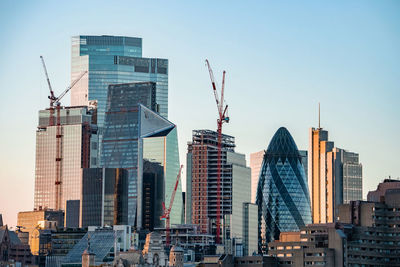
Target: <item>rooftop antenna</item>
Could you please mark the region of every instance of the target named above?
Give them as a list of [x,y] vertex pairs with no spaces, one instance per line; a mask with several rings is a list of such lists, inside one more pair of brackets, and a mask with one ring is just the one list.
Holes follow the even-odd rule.
[[318,128],[321,129],[320,124],[320,101],[318,104]]

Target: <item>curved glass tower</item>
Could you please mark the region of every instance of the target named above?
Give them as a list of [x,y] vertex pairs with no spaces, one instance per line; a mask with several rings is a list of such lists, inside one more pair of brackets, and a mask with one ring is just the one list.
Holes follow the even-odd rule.
[[301,227],[311,223],[311,213],[309,193],[306,177],[299,152],[295,143],[292,137],[286,128],[280,127],[273,137],[264,156],[258,184],[256,202],[258,206],[259,236],[259,252],[265,254],[267,251],[268,243],[274,240],[278,240],[280,232],[297,231]]

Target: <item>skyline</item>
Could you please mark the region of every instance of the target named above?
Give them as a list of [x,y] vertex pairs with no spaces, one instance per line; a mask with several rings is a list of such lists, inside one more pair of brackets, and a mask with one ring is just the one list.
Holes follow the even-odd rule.
[[[308,149],[308,128],[318,126],[318,102],[321,102],[321,126],[329,132],[329,139],[335,142],[335,146],[358,153],[364,170],[363,197],[389,174],[394,178],[400,177],[397,152],[400,146],[396,139],[400,130],[399,118],[400,80],[400,19],[396,16],[400,8],[400,3],[393,1],[376,2],[354,1],[350,3],[324,4],[311,1],[291,5],[282,3],[255,4],[246,7],[238,4],[213,3],[209,6],[198,4],[156,2],[149,4],[124,2],[127,8],[99,5],[95,11],[90,9],[92,2],[80,3],[80,9],[76,11],[76,6],[46,2],[39,4],[5,1],[0,4],[1,40],[4,48],[0,50],[1,88],[1,121],[3,126],[18,131],[2,131],[0,135],[1,157],[2,166],[1,170],[0,209],[5,223],[15,225],[17,212],[33,209],[35,150],[35,134],[38,110],[48,107],[48,90],[39,56],[44,55],[52,84],[57,95],[70,84],[71,37],[80,34],[122,35],[143,38],[143,56],[169,59],[169,120],[177,124],[181,164],[185,163],[187,146],[194,129],[216,129],[217,112],[204,59],[209,59],[217,81],[221,82],[222,70],[227,71],[225,96],[229,105],[230,123],[224,125],[223,132],[236,137],[236,152],[245,154],[249,166],[249,154],[266,148],[276,130],[282,126],[287,126],[300,150]],[[17,190],[21,195],[21,201],[10,201]],[[70,95],[63,98],[63,105],[69,105]],[[206,14],[214,18],[208,21]]]

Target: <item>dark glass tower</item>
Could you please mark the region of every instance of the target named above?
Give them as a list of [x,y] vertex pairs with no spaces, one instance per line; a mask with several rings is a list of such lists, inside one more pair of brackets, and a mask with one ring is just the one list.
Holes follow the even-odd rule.
[[268,247],[268,242],[279,239],[280,232],[297,231],[307,224],[311,224],[311,211],[308,186],[300,154],[292,137],[286,128],[280,127],[273,137],[264,156],[258,184],[256,202],[258,206],[259,236],[259,252],[265,254]]

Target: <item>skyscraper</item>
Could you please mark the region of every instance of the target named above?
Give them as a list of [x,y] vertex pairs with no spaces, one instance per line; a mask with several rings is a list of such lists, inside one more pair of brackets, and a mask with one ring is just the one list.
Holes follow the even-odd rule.
[[333,191],[327,191],[327,187],[332,187],[332,181],[328,181],[326,176],[327,172],[327,153],[333,150],[334,144],[333,142],[328,141],[328,131],[324,130],[321,128],[311,128],[309,137],[308,166],[308,183],[310,191],[311,208],[313,223],[320,223],[333,222],[334,203],[333,202]]
[[250,154],[250,158],[251,178],[251,202],[255,204],[256,199],[258,182],[262,163],[265,151],[263,150],[258,152],[252,153]]
[[142,38],[115,36],[82,36],[72,36],[71,69],[71,80],[73,80],[84,71],[88,71],[88,75],[85,75],[74,87],[71,91],[71,105],[87,105],[88,100],[98,100],[98,127],[103,128],[106,109],[108,85],[113,84],[135,82],[155,82],[157,94],[156,102],[159,106],[159,113],[166,118],[168,117],[168,60],[155,58],[142,58]]
[[359,154],[347,151],[333,146],[334,142],[328,140],[328,131],[318,128],[319,129],[310,128],[310,143],[308,155],[308,180],[310,191],[311,206],[313,223],[330,223],[335,221],[338,205],[348,203],[352,200],[362,200],[362,165],[359,161]]
[[274,240],[278,240],[280,232],[297,231],[307,224],[311,223],[311,214],[309,194],[304,169],[298,149],[292,137],[286,128],[280,127],[273,137],[265,153],[262,165],[258,186],[256,202],[258,206],[259,226],[259,253],[265,253],[268,247],[268,243]]
[[61,107],[59,113],[60,125],[54,125],[58,111],[44,110],[39,111],[39,124],[36,133],[36,155],[35,184],[34,205],[35,209],[65,209],[65,204],[67,200],[75,200],[80,199],[81,195],[82,181],[82,168],[96,167],[98,163],[97,155],[98,145],[96,121],[96,109],[94,105],[90,107]]
[[[191,185],[187,189],[191,196],[190,200],[187,200],[187,212],[191,210],[192,223],[198,225],[201,232],[206,233],[215,234],[216,230],[217,202],[217,132],[209,130],[193,130],[192,142],[188,144],[188,154],[187,169],[192,171],[187,173],[187,185]],[[244,238],[244,203],[250,202],[251,196],[251,170],[246,165],[245,155],[234,152],[234,137],[222,134],[221,180],[220,185],[221,190],[220,197],[220,209],[223,228],[224,235],[225,250],[230,242],[235,243],[234,239],[242,241]]]
[[358,200],[362,200],[362,165],[359,161],[359,156],[357,153],[351,152],[336,147],[332,149],[332,151],[327,153],[327,171],[328,181],[333,181],[334,187],[334,191],[335,217],[336,219],[337,209],[338,205],[342,204],[346,204],[352,201]]
[[[140,83],[132,83],[113,85],[109,85],[109,90],[107,104],[107,109],[104,127],[104,135],[102,141],[102,150],[101,165],[107,168],[123,168],[127,169],[129,173],[128,184],[128,224],[133,225],[136,223],[138,228],[142,228],[143,200],[143,165],[144,160],[158,163],[164,168],[163,179],[162,183],[165,189],[163,198],[165,202],[169,201],[171,184],[175,183],[179,168],[178,146],[176,126],[155,112],[157,108],[155,100],[157,98],[156,93],[155,84],[151,82],[142,82]],[[173,211],[171,211],[171,223],[180,223],[182,202],[181,197],[181,186],[179,186],[176,196]],[[174,221],[176,208],[179,215],[179,221]]]
[[[82,195],[80,209],[80,222],[79,227],[98,226],[127,225],[127,217],[128,210],[127,206],[128,202],[127,198],[128,184],[128,171],[123,169],[95,168],[83,169]],[[68,211],[65,217],[69,216]]]

